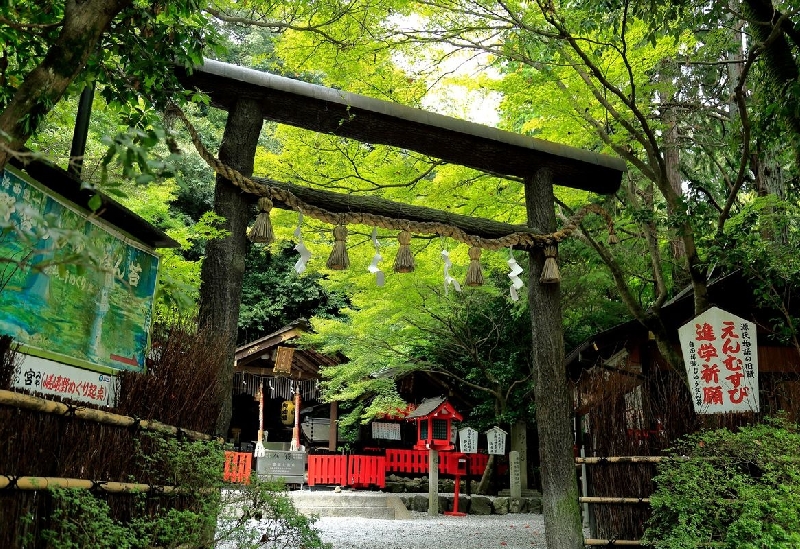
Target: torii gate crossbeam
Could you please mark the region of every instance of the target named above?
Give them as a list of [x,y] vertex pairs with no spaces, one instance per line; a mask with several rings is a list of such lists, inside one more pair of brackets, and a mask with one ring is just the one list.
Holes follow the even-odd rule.
[[626,163],[618,158],[525,136],[411,107],[212,60],[206,60],[204,65],[195,69],[191,75],[182,74],[178,77],[187,88],[197,88],[209,95],[214,106],[227,110],[238,100],[251,99],[258,103],[265,119],[324,133],[332,134],[374,144],[384,144],[411,150],[457,164],[499,175],[527,177],[544,166],[552,170],[554,184],[581,189],[601,194],[613,194],[619,187]]

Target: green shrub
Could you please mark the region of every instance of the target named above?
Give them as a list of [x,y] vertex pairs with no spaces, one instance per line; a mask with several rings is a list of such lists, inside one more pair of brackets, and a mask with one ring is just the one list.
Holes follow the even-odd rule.
[[672,457],[660,463],[655,480],[657,488],[651,499],[652,512],[643,541],[659,549],[686,549],[700,547],[714,547],[735,549],[795,549],[800,546],[800,432],[797,425],[781,419],[771,419],[760,425],[742,428],[735,432],[723,429],[700,433],[681,440],[670,452]]
[[134,451],[147,473],[147,479],[129,479],[153,485],[177,486],[181,489],[180,496],[134,494],[113,496],[117,498],[130,498],[127,508],[131,511],[125,520],[117,519],[106,501],[89,491],[73,489],[56,489],[51,491],[52,511],[47,525],[39,534],[47,546],[59,549],[105,549],[194,548],[223,547],[227,549],[275,549],[290,548],[321,549],[326,548],[313,528],[314,520],[298,513],[282,484],[260,482],[254,475],[249,486],[225,487],[222,482],[223,452],[218,443],[181,441],[151,433],[143,433]]

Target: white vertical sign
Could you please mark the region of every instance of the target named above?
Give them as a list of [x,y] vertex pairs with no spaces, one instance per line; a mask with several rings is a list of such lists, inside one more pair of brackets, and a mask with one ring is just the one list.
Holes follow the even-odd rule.
[[469,427],[465,427],[459,431],[460,451],[462,453],[477,453],[478,437],[478,431]]
[[507,432],[497,426],[496,426],[486,432],[488,448],[488,454],[500,455],[504,455],[505,453],[506,440]]
[[751,411],[758,412],[760,408],[758,389],[758,360],[755,324],[713,306],[678,330],[695,411],[702,414]]

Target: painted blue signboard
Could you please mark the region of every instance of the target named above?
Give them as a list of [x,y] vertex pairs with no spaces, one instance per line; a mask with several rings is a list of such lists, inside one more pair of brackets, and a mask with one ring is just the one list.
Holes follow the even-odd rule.
[[157,256],[138,243],[95,219],[91,215],[45,191],[44,187],[15,170],[6,168],[0,180],[0,333],[11,335],[22,347],[23,352],[86,368],[109,372],[120,370],[143,371],[145,364],[159,260]]

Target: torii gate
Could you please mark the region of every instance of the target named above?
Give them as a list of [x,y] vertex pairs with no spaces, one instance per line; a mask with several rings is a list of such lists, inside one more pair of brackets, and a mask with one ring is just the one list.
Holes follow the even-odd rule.
[[[252,175],[256,145],[264,119],[367,142],[395,146],[495,174],[523,178],[529,231],[547,234],[556,231],[553,185],[557,184],[609,195],[619,188],[626,164],[620,159],[531,138],[405,106],[206,59],[205,65],[179,77],[187,88],[198,88],[210,96],[213,105],[229,112],[218,159],[248,177]],[[575,479],[570,400],[564,368],[562,317],[559,283],[542,284],[537,280],[546,260],[542,247],[530,247],[529,300],[532,319],[533,362],[535,370],[535,394],[542,469],[543,509],[549,549],[577,549],[583,547],[577,484]],[[231,336],[231,366],[239,308],[246,247],[246,231],[252,199],[218,175],[215,193],[215,212],[227,219],[228,238],[209,242],[201,276],[201,320]],[[351,197],[345,208],[355,207]],[[505,226],[510,233],[520,227]],[[223,372],[226,381],[232,377]]]

